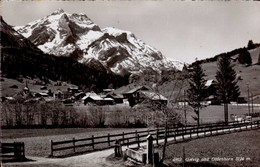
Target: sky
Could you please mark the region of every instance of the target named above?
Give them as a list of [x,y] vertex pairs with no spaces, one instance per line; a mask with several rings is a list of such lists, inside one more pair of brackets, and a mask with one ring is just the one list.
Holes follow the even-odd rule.
[[24,25],[30,22],[45,17],[61,7],[66,13],[84,13],[95,23],[101,28],[110,27],[114,27],[133,32],[135,36],[151,46],[161,51],[165,57],[189,63],[194,62],[196,58],[203,59],[214,56],[221,53],[230,51],[234,49],[247,46],[249,39],[256,43],[260,43],[260,2],[245,2],[240,1],[224,2],[207,2],[199,1],[195,2],[187,1],[182,2],[176,1],[168,1],[164,0],[156,1],[147,0],[139,1],[76,1],[78,0],[70,1],[40,0],[30,1],[14,1],[1,0],[1,14],[6,22],[11,25]]

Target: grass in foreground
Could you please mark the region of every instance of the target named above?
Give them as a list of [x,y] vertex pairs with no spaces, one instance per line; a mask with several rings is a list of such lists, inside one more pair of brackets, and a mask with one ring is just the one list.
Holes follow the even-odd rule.
[[[260,159],[259,154],[260,156],[260,130],[253,130],[251,131],[246,131],[238,133],[228,134],[218,136],[214,137],[203,138],[190,141],[185,143],[173,144],[169,144],[167,147],[166,159],[165,162],[170,166],[175,167],[184,165],[179,160],[183,158],[183,147],[185,147],[185,159],[191,161],[184,166],[231,166],[229,167],[237,166],[246,167],[244,166],[256,167],[259,165]],[[202,158],[210,158],[205,162],[201,162]],[[161,151],[163,147],[159,147],[158,150]]]
[[[5,142],[24,142],[25,144],[25,155],[28,156],[33,156],[46,157],[50,155],[51,145],[50,139],[51,140],[56,141],[71,140],[72,138],[79,139],[91,137],[92,135],[97,136],[101,136],[106,135],[110,132],[110,135],[117,134],[124,132],[131,132],[137,130],[132,128],[68,128],[60,129],[62,128],[58,129],[8,129],[2,130],[2,134],[3,136],[2,141]],[[143,129],[137,129],[138,131],[145,130]]]

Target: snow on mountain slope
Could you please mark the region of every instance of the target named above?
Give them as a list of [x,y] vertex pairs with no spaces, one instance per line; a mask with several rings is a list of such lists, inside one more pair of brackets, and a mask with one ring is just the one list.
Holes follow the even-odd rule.
[[93,59],[99,62],[109,70],[119,74],[126,70],[127,71],[133,73],[138,73],[146,69],[151,69],[159,72],[165,68],[176,68],[181,70],[183,66],[182,62],[168,60],[163,56],[161,52],[146,44],[138,38],[131,32],[109,27],[102,30],[85,15],[83,14],[69,14],[60,9],[39,20],[34,21],[24,26],[15,27],[15,29],[25,37],[32,41],[36,46],[44,52],[49,54],[53,54],[57,56],[70,56],[82,63],[91,63]]

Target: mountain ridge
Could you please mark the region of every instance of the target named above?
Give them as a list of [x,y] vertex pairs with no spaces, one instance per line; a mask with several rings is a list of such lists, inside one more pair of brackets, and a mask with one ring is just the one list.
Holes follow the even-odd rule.
[[125,70],[132,73],[138,73],[148,68],[151,68],[159,73],[163,68],[170,69],[174,68],[181,70],[183,66],[183,63],[179,61],[175,61],[167,60],[160,51],[146,44],[141,40],[135,37],[135,35],[129,31],[122,30],[115,28],[109,27],[102,29],[84,14],[69,14],[60,9],[41,19],[31,22],[24,26],[13,27],[22,35],[27,38],[45,53],[52,54],[59,56],[64,56],[71,57],[81,63],[85,64],[89,62],[88,59],[94,59],[100,62],[103,66],[117,74],[121,73]]

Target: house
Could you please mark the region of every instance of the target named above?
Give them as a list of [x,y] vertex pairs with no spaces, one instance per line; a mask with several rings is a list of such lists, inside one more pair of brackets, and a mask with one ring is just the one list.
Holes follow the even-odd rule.
[[103,92],[106,94],[114,91],[114,89],[103,89]]
[[208,97],[212,95],[214,95],[212,96],[216,95],[216,80],[215,82],[212,78],[211,80],[207,80],[205,84],[206,88],[206,96]]
[[114,101],[112,98],[103,98],[102,105],[114,105],[115,102]]
[[55,98],[62,99],[64,99],[64,94],[59,88],[58,90],[54,92],[54,94]]
[[77,100],[82,99],[85,95],[86,97],[86,93],[82,92],[78,92],[80,93],[75,93],[74,95],[76,99]]
[[68,90],[68,92],[73,93],[79,93],[79,89],[76,87],[69,87]]
[[125,99],[126,98],[127,98],[130,106],[134,106],[136,104],[141,103],[146,100],[149,100],[155,102],[159,102],[161,104],[167,104],[167,98],[166,98],[162,95],[149,90],[149,88],[145,86],[139,86],[123,94]]
[[154,92],[148,91],[139,91],[139,101],[141,102],[145,100],[149,100],[155,102],[159,102],[161,104],[167,104],[167,100],[168,102],[167,98],[160,94]]
[[119,104],[123,103],[123,95],[112,93],[111,94],[107,94],[106,97],[108,98],[112,98],[113,99],[115,103]]
[[237,99],[237,103],[247,103],[246,99],[244,98],[246,97],[238,97]]
[[91,96],[86,96],[81,99],[84,101],[84,105],[90,104],[99,105],[112,105],[114,104],[114,100],[111,98],[102,98],[101,96],[97,95],[89,95]]
[[137,92],[140,90],[151,90],[146,86],[138,86],[126,92],[122,93],[123,94],[123,98],[127,98],[127,99],[132,96],[137,96]]
[[39,89],[42,90],[47,90],[47,87],[45,86],[43,86]]
[[48,97],[48,94],[44,92],[37,92],[37,94],[36,92],[34,96],[37,97]]

